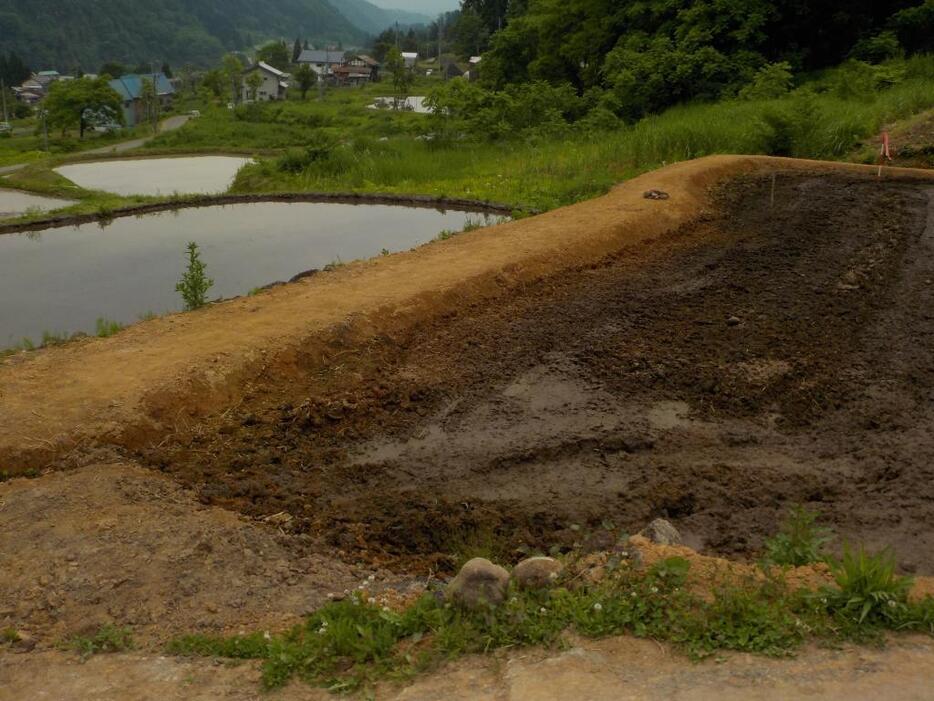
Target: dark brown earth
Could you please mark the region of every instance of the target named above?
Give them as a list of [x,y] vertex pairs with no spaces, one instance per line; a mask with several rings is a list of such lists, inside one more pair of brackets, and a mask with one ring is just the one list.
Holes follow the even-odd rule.
[[478,303],[444,319],[425,322],[407,334],[359,345],[351,335],[334,334],[330,366],[300,382],[257,384],[244,403],[132,455],[197,490],[202,501],[258,517],[288,511],[292,531],[312,534],[315,547],[407,568],[451,567],[451,555],[475,545],[504,548],[566,546],[582,538],[603,539],[604,527],[635,531],[653,516],[668,516],[702,551],[754,557],[792,502],[817,509],[843,540],[895,548],[903,570],[934,575],[934,193],[930,184],[895,183],[857,175],[779,173],[770,208],[771,175],[732,180],[702,221],[650,245],[628,249],[596,266],[541,280],[496,303]]

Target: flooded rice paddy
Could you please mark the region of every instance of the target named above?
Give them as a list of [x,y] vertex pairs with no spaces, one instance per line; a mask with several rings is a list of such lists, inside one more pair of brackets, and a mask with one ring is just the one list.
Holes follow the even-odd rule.
[[252,159],[227,156],[200,156],[198,157],[134,159],[81,163],[62,166],[56,169],[57,173],[85,189],[103,191],[126,196],[136,195],[169,196],[173,194],[216,194],[224,192],[229,188],[238,170]]
[[399,206],[263,202],[187,209],[116,219],[105,225],[99,223],[0,236],[0,349],[28,338],[37,343],[46,331],[54,334],[94,333],[98,317],[130,324],[143,315],[179,310],[183,304],[174,287],[184,269],[186,243],[197,241],[209,275],[216,281],[208,296],[212,299],[239,296],[276,281],[285,281],[299,273],[333,263],[373,257],[384,251],[398,252],[432,240],[443,230],[460,231],[468,222],[491,223],[493,218],[483,214]]
[[0,218],[11,217],[34,212],[43,212],[65,207],[75,203],[71,201],[39,196],[15,190],[0,189]]

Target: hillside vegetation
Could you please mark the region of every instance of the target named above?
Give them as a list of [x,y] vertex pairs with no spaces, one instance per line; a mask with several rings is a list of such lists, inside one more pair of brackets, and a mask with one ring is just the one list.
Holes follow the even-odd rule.
[[300,35],[311,39],[362,43],[367,33],[352,23],[334,5],[324,0],[184,0],[33,0],[27,4],[17,0],[0,0],[0,48],[20,55],[33,69],[56,68],[61,71],[81,69],[91,73],[106,60],[130,63],[167,60],[173,63],[211,64],[226,51],[244,49],[271,37]]

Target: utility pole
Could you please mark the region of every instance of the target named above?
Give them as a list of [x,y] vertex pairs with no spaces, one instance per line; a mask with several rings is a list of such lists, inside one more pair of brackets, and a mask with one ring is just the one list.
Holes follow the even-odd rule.
[[43,134],[43,149],[45,152],[49,152],[48,137],[47,114],[48,114],[47,110],[41,106],[39,114],[42,120]]
[[6,99],[6,91],[4,79],[0,78],[0,99],[2,99],[3,122],[9,122]]

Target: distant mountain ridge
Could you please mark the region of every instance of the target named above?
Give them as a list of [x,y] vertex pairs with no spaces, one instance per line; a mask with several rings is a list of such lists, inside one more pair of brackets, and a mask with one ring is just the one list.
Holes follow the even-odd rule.
[[401,25],[429,24],[434,18],[426,14],[396,9],[383,8],[365,0],[330,0],[333,5],[349,20],[356,26],[370,34],[377,34],[397,23]]
[[31,0],[0,0],[0,52],[15,51],[31,68],[94,72],[106,60],[130,64],[168,61],[174,65],[184,64],[207,65],[215,63],[227,51],[247,49],[265,40],[280,37],[291,40],[299,36],[314,43],[341,42],[347,45],[363,45],[369,34],[374,34],[398,21],[403,24],[425,21],[425,16],[380,8],[362,0]]

